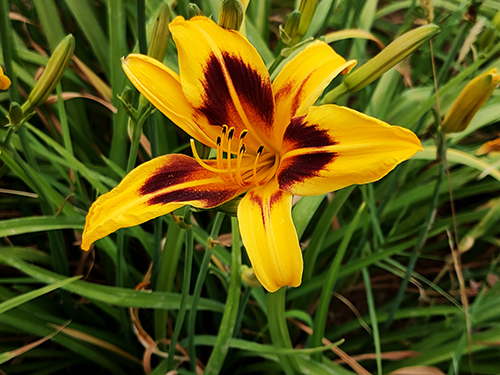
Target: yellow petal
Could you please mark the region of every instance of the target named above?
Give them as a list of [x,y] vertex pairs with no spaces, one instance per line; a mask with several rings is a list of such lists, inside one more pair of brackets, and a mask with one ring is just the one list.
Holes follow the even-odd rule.
[[283,286],[299,286],[301,282],[303,266],[302,256],[295,228],[291,218],[292,194],[279,190],[276,180],[272,180],[268,183],[250,190],[241,201],[238,210],[238,218],[242,239],[258,281],[270,292],[274,292]]
[[145,55],[135,54],[131,54],[125,59],[123,59],[122,64],[124,71],[134,86],[157,108],[177,125],[193,137],[203,143],[211,147],[216,147],[215,141],[220,132],[213,127],[208,125],[205,117],[200,117],[184,96],[181,86],[179,76],[173,71],[157,60]]
[[324,42],[317,41],[312,43],[289,62],[283,68],[273,82],[273,90],[275,95],[276,110],[274,132],[275,130],[275,139],[281,139],[286,127],[290,121],[292,117],[305,115],[331,81],[340,73],[346,73],[352,69],[356,64],[355,60],[346,61]]
[[0,66],[0,90],[6,90],[10,87],[11,83],[11,81],[3,72],[3,70]]
[[261,58],[253,46],[238,31],[222,29],[206,17],[193,17],[189,22],[178,16],[169,26],[178,51],[182,88],[187,99],[200,114],[207,118],[209,123],[218,127],[224,124],[235,129],[236,138],[245,129],[250,130],[245,140],[250,149],[256,150],[262,143],[271,149],[276,148],[269,142],[267,134],[272,134],[274,111],[274,102],[269,75]]
[[101,196],[91,207],[88,214],[82,238],[82,249],[88,250],[92,243],[121,228],[134,226],[170,212],[187,204],[200,208],[210,208],[215,207],[239,195],[245,191],[241,187],[222,181],[218,175],[205,169],[196,160],[184,155],[172,154],[159,157],[143,164],[133,170],[122,180],[118,186],[108,193]]
[[340,189],[353,184],[362,184],[376,181],[383,177],[400,163],[410,158],[418,151],[422,149],[419,139],[415,134],[404,128],[389,125],[379,120],[350,109],[333,105],[326,105],[311,108],[307,116],[293,118],[284,135],[283,154],[277,176],[280,188],[296,195],[316,195]]

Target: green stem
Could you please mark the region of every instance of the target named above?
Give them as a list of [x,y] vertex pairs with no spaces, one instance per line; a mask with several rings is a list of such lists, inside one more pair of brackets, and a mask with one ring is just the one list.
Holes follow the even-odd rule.
[[229,344],[233,335],[239,307],[239,299],[241,288],[241,278],[239,272],[241,264],[241,251],[240,236],[237,218],[231,217],[232,235],[232,252],[231,277],[226,304],[218,334],[212,353],[209,359],[205,370],[204,375],[217,375],[219,374],[229,350]]
[[146,32],[146,23],[145,18],[146,20],[145,9],[145,0],[137,0],[137,16],[138,36],[139,52],[142,54],[147,54],[147,49],[148,49],[147,45]]
[[[440,138],[438,141],[438,146],[441,160],[433,194],[432,206],[428,212],[425,224],[422,228],[416,244],[412,251],[405,276],[401,283],[400,287],[396,296],[387,320],[384,325],[386,329],[391,325],[403,299],[411,276],[415,267],[421,251],[426,241],[433,224],[435,217],[435,211],[437,208],[439,203],[440,189],[445,173],[446,168],[443,157],[443,148],[440,144]],[[440,133],[436,132],[437,137],[441,137]]]
[[125,80],[125,75],[121,67],[121,59],[126,53],[126,33],[125,8],[123,0],[108,0],[109,46],[109,68],[112,92],[112,102],[118,112],[113,115],[113,133],[110,152],[110,158],[121,167],[125,167],[125,162],[127,143],[127,115],[125,111],[121,106],[119,102],[118,95],[122,92]]
[[0,38],[2,45],[3,58],[5,66],[6,74],[11,81],[11,85],[9,89],[10,97],[11,101],[14,102],[19,100],[18,81],[17,76],[14,71],[13,65],[13,61],[17,60],[17,56],[12,33],[13,30],[9,16],[9,0],[2,0],[0,3]]
[[[211,243],[207,243],[204,256],[200,267],[193,295],[192,305],[190,311],[188,323],[188,348],[190,355],[190,362],[191,368],[194,372],[196,368],[196,350],[194,342],[196,317],[198,305],[203,285],[207,276],[210,262],[214,249],[214,245]],[[210,241],[217,238],[224,218],[224,213],[220,212],[217,212],[209,239],[207,240]]]
[[[172,291],[174,283],[174,279],[176,274],[180,256],[185,238],[180,227],[170,215],[166,216],[168,227],[165,244],[161,255],[157,280],[155,286],[155,291],[168,292]],[[155,334],[156,340],[165,339],[167,335],[167,324],[168,310],[164,309],[157,309],[154,314]],[[163,344],[159,344],[162,350],[166,349]]]
[[326,235],[330,229],[332,220],[337,214],[355,188],[355,186],[351,186],[336,192],[334,197],[325,210],[320,219],[311,237],[311,240],[304,255],[304,270],[303,277],[304,281],[309,279],[314,275],[315,264]]
[[[181,301],[178,315],[173,334],[171,338],[168,354],[167,368],[170,372],[174,367],[174,358],[176,345],[184,322],[187,309],[187,300],[189,296],[193,257],[194,240],[193,235],[193,229],[186,229],[186,245],[183,282]],[[184,219],[187,225],[190,223],[190,206],[186,206],[184,212]]]
[[[286,292],[286,287],[282,287],[276,293],[268,293],[267,298],[268,323],[272,341],[275,347],[280,348],[293,348],[288,329],[285,312]],[[278,355],[282,367],[287,375],[292,375],[301,373],[297,359],[292,355]]]
[[[337,280],[341,264],[353,234],[356,229],[357,229],[359,220],[367,206],[364,202],[360,207],[354,218],[350,224],[340,245],[330,267],[327,274],[327,278],[323,287],[320,299],[318,305],[315,318],[313,332],[311,339],[312,343],[311,347],[316,347],[322,345],[322,340],[324,336],[327,315],[328,313],[333,289]],[[314,355],[318,360],[322,354],[319,353]]]
[[376,308],[373,296],[370,277],[367,266],[361,270],[365,285],[366,295],[368,305],[369,309],[370,320],[372,328],[376,356],[377,372],[378,375],[382,375],[383,371],[382,369],[381,352],[381,347],[379,329],[377,314]]

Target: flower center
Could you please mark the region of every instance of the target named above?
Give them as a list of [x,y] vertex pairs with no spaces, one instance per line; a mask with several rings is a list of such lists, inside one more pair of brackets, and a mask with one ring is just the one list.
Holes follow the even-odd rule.
[[191,147],[194,157],[200,165],[206,169],[216,173],[220,176],[223,181],[241,186],[258,186],[267,183],[275,174],[279,164],[279,155],[264,151],[264,146],[260,145],[257,151],[253,150],[248,150],[244,140],[248,133],[248,129],[244,129],[239,135],[237,145],[234,137],[235,127],[228,128],[227,125],[222,125],[221,135],[217,137],[216,144],[217,146],[215,164],[213,160],[202,160],[195,148],[195,144],[192,138],[190,142]]

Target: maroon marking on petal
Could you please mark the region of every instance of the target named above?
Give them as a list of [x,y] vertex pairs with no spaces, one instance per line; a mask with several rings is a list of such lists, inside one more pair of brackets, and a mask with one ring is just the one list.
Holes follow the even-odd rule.
[[[270,82],[264,81],[257,71],[253,69],[239,58],[226,52],[222,54],[224,64],[237,95],[244,102],[248,104],[262,120],[264,124],[271,126],[274,114],[274,106],[272,88]],[[209,123],[213,125],[231,124],[234,120],[232,116],[236,110],[229,90],[221,63],[213,53],[209,59],[204,69],[205,80],[203,86],[205,92],[204,97],[204,105],[197,109],[207,118]]]
[[299,116],[291,119],[291,121],[287,128],[283,137],[284,142],[289,149],[293,149],[313,147],[315,148],[328,146],[337,144],[338,143],[329,135],[327,130],[318,128],[320,127],[315,124],[310,124],[305,120],[306,116]]
[[270,205],[271,207],[277,203],[279,203],[281,200],[283,196],[284,192],[280,190],[279,190],[274,193],[273,194],[270,198]]
[[159,190],[191,180],[192,174],[202,168],[194,159],[181,155],[174,155],[169,159],[169,163],[156,170],[154,174],[146,180],[143,186],[139,190],[139,195],[144,195],[151,194]]
[[[302,102],[301,97],[304,90],[306,84],[312,75],[311,71],[304,80],[300,84],[300,85],[293,96],[289,112],[293,116],[294,116]],[[276,97],[276,101],[280,100],[282,96],[289,96],[292,94],[295,84],[295,80],[285,85],[277,92]]]
[[280,101],[283,98],[281,97],[286,97],[291,95],[294,85],[295,82],[293,81],[289,81],[278,90],[275,95],[276,102]]
[[305,181],[310,178],[319,176],[319,172],[327,165],[332,162],[337,157],[337,153],[332,152],[330,153],[316,153],[300,155],[293,157],[278,173],[277,177],[280,189],[287,190],[296,183]]
[[232,81],[237,95],[245,100],[255,111],[260,117],[266,125],[271,125],[273,121],[274,111],[273,93],[270,81],[263,80],[261,75],[238,57],[227,53],[223,53],[223,57],[227,70]]
[[232,101],[222,68],[215,55],[212,54],[204,70],[205,81],[203,83],[203,87],[205,92],[204,99],[204,105],[198,109],[207,119],[210,125],[221,125],[230,123],[231,118],[228,106]]
[[261,196],[260,196],[256,194],[252,191],[250,191],[246,194],[248,194],[251,202],[256,205],[259,206],[261,214],[262,221],[265,229],[266,226],[266,219],[264,209],[264,204]]
[[190,188],[185,188],[181,190],[161,194],[152,198],[148,202],[150,205],[159,204],[178,203],[177,202],[181,203],[189,201],[197,201],[204,202],[203,208],[209,208],[218,206],[231,198],[235,194],[236,190],[220,190],[220,186],[214,189],[214,185],[207,185],[203,186],[198,186]]

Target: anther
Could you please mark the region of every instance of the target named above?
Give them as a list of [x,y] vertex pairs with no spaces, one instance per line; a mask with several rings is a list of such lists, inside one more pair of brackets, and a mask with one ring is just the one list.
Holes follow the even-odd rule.
[[244,129],[240,134],[239,139],[241,140],[248,134],[248,130],[246,129]]
[[236,128],[232,127],[229,130],[228,136],[228,140],[231,140],[233,138],[235,129]]
[[253,178],[255,185],[260,186],[259,182],[257,178],[257,167],[259,159],[263,151],[264,147],[263,145],[262,145],[258,147],[257,154],[254,161],[253,172]]
[[236,179],[239,185],[244,186],[244,183],[241,172],[241,165],[243,157],[244,152],[245,154],[246,149],[245,144],[242,144],[239,150],[238,157],[237,156],[236,175]]

